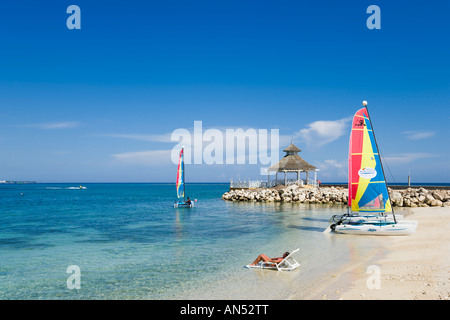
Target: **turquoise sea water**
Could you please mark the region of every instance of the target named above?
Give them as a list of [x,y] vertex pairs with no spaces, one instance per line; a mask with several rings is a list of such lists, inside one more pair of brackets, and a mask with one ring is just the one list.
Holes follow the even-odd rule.
[[[374,243],[364,244],[365,239],[355,244],[351,237],[325,236],[322,232],[328,225],[327,220],[332,214],[345,212],[345,206],[328,207],[291,204],[234,203],[221,200],[221,195],[228,190],[228,184],[192,184],[187,187],[188,196],[199,201],[194,209],[174,208],[175,184],[82,184],[88,189],[77,189],[78,184],[30,184],[26,185],[0,185],[0,299],[202,299],[289,298],[284,287],[294,279],[308,287],[323,274],[348,260],[347,255],[363,252]],[[302,250],[296,257],[302,265],[298,271],[280,277],[276,272],[261,273],[242,268],[262,252],[275,257],[298,247]],[[69,289],[67,267],[77,265],[81,271],[80,289]],[[271,280],[275,284],[269,292],[262,290]]]

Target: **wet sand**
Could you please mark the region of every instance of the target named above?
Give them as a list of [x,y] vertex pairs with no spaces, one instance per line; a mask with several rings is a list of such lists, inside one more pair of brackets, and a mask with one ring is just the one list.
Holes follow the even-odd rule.
[[395,236],[383,237],[385,242],[383,246],[352,262],[337,270],[332,274],[324,275],[316,287],[306,294],[295,295],[290,298],[294,299],[367,300],[448,300],[450,295],[450,207],[444,207],[430,208],[409,208],[410,213],[404,218],[419,221],[418,227],[415,233],[409,236]]

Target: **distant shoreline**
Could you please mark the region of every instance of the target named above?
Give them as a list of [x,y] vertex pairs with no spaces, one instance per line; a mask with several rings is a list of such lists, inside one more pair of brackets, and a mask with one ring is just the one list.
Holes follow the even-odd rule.
[[12,181],[2,180],[4,181],[0,181],[0,184],[35,184],[39,182],[34,181]]

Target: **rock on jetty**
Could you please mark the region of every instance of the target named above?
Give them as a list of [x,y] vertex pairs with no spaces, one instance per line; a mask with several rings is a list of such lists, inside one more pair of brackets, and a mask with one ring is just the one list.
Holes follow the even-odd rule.
[[[334,204],[347,204],[348,198],[348,192],[347,188],[341,187],[323,187],[317,188],[299,187],[295,185],[285,187],[280,185],[274,188],[260,189],[243,189],[231,190],[222,195],[222,199],[229,201],[271,202],[286,202]],[[419,207],[442,206],[450,206],[450,190],[428,190],[422,187],[420,188],[409,188],[401,190],[393,190],[388,188],[390,195],[392,205],[399,207]]]

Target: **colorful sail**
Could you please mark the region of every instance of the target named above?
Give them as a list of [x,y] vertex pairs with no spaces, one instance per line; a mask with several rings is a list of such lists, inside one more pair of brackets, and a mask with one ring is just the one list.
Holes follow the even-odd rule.
[[391,212],[391,205],[383,171],[381,164],[379,155],[367,109],[364,107],[356,112],[353,119],[349,148],[349,183],[348,187],[349,191],[348,204],[353,212]]
[[184,150],[183,148],[180,152],[178,165],[177,176],[176,184],[177,194],[178,198],[184,197]]

